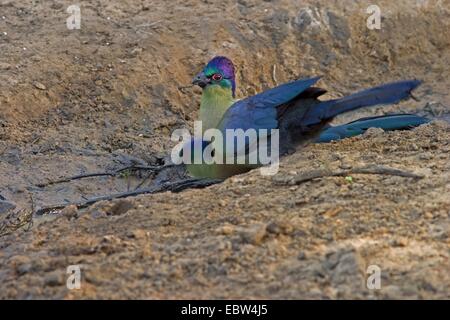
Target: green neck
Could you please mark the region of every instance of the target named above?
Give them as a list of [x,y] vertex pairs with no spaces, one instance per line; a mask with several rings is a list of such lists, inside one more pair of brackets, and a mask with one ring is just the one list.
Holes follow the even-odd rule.
[[204,133],[208,129],[213,128],[217,128],[224,114],[228,109],[235,101],[232,95],[232,91],[230,88],[222,87],[218,85],[212,85],[205,88],[202,95],[200,107],[200,112],[199,117],[202,122],[202,128]]

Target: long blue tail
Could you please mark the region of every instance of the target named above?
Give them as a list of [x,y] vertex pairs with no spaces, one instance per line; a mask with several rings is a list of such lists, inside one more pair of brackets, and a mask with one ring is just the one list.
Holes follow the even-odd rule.
[[418,80],[407,80],[390,83],[364,90],[359,92],[339,99],[324,101],[314,108],[311,109],[304,119],[304,124],[309,125],[318,123],[318,121],[329,120],[340,114],[360,108],[370,106],[397,103],[402,100],[409,97],[412,90],[416,88],[421,82]]
[[407,130],[432,121],[427,118],[411,114],[390,114],[392,115],[387,115],[364,118],[342,125],[336,126],[331,126],[323,131],[316,141],[320,143],[333,141],[334,140],[338,140],[362,134],[369,128],[373,127],[382,129],[386,131],[399,130]]

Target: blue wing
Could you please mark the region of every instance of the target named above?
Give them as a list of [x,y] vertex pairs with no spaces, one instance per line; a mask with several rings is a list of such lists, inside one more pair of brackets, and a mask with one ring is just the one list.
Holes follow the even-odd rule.
[[277,107],[287,103],[295,98],[318,81],[321,77],[303,79],[284,84],[248,98],[238,101],[231,106],[224,115],[218,128],[223,132],[227,129],[243,129],[244,131],[248,129],[274,129],[278,127],[277,112]]

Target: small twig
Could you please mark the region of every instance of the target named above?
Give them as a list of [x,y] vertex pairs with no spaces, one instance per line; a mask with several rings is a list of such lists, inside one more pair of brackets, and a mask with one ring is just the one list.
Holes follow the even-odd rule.
[[30,193],[31,208],[31,214],[29,223],[26,230],[27,232],[32,229],[33,223],[33,217],[35,210],[35,202],[33,196],[34,195]]
[[425,176],[415,174],[411,172],[401,170],[393,168],[381,166],[368,166],[366,167],[356,168],[347,170],[335,171],[330,170],[326,169],[313,170],[305,173],[300,174],[296,176],[292,179],[286,180],[281,180],[275,181],[281,184],[290,184],[297,185],[316,179],[320,178],[338,176],[345,177],[354,174],[371,174],[386,175],[406,177],[420,179]]
[[275,85],[278,85],[278,82],[276,76],[276,64],[274,64],[272,70],[272,77]]
[[195,179],[191,178],[174,182],[169,182],[155,187],[155,186],[132,191],[108,195],[100,196],[88,199],[86,201],[75,203],[68,203],[50,206],[42,208],[36,211],[35,215],[41,215],[62,209],[67,206],[72,205],[76,205],[78,209],[85,208],[91,205],[100,201],[107,201],[122,198],[144,194],[152,194],[159,193],[167,191],[175,192],[179,192],[191,188],[193,189],[198,188],[204,188],[214,184],[220,183],[224,180],[214,179]]
[[187,93],[183,90],[186,89],[191,88],[193,87],[192,83],[191,85],[183,86],[178,86],[178,90],[180,90],[183,94]]
[[164,169],[175,166],[174,164],[169,164],[161,166],[150,166],[134,165],[121,168],[111,172],[103,172],[84,174],[78,175],[44,183],[37,184],[38,187],[46,187],[55,184],[69,182],[86,178],[95,177],[108,176],[112,177],[116,176],[121,173],[128,170],[134,170],[151,171],[156,173],[161,171]]
[[147,23],[139,25],[134,26],[135,29],[144,28],[152,28],[156,26],[162,22],[164,20],[159,20],[151,23]]

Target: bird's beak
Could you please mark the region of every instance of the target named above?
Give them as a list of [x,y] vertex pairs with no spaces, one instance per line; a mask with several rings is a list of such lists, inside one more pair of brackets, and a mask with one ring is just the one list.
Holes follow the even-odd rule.
[[193,85],[197,85],[201,87],[202,88],[206,87],[207,85],[210,81],[206,76],[204,73],[205,72],[200,72],[194,77],[192,83]]

